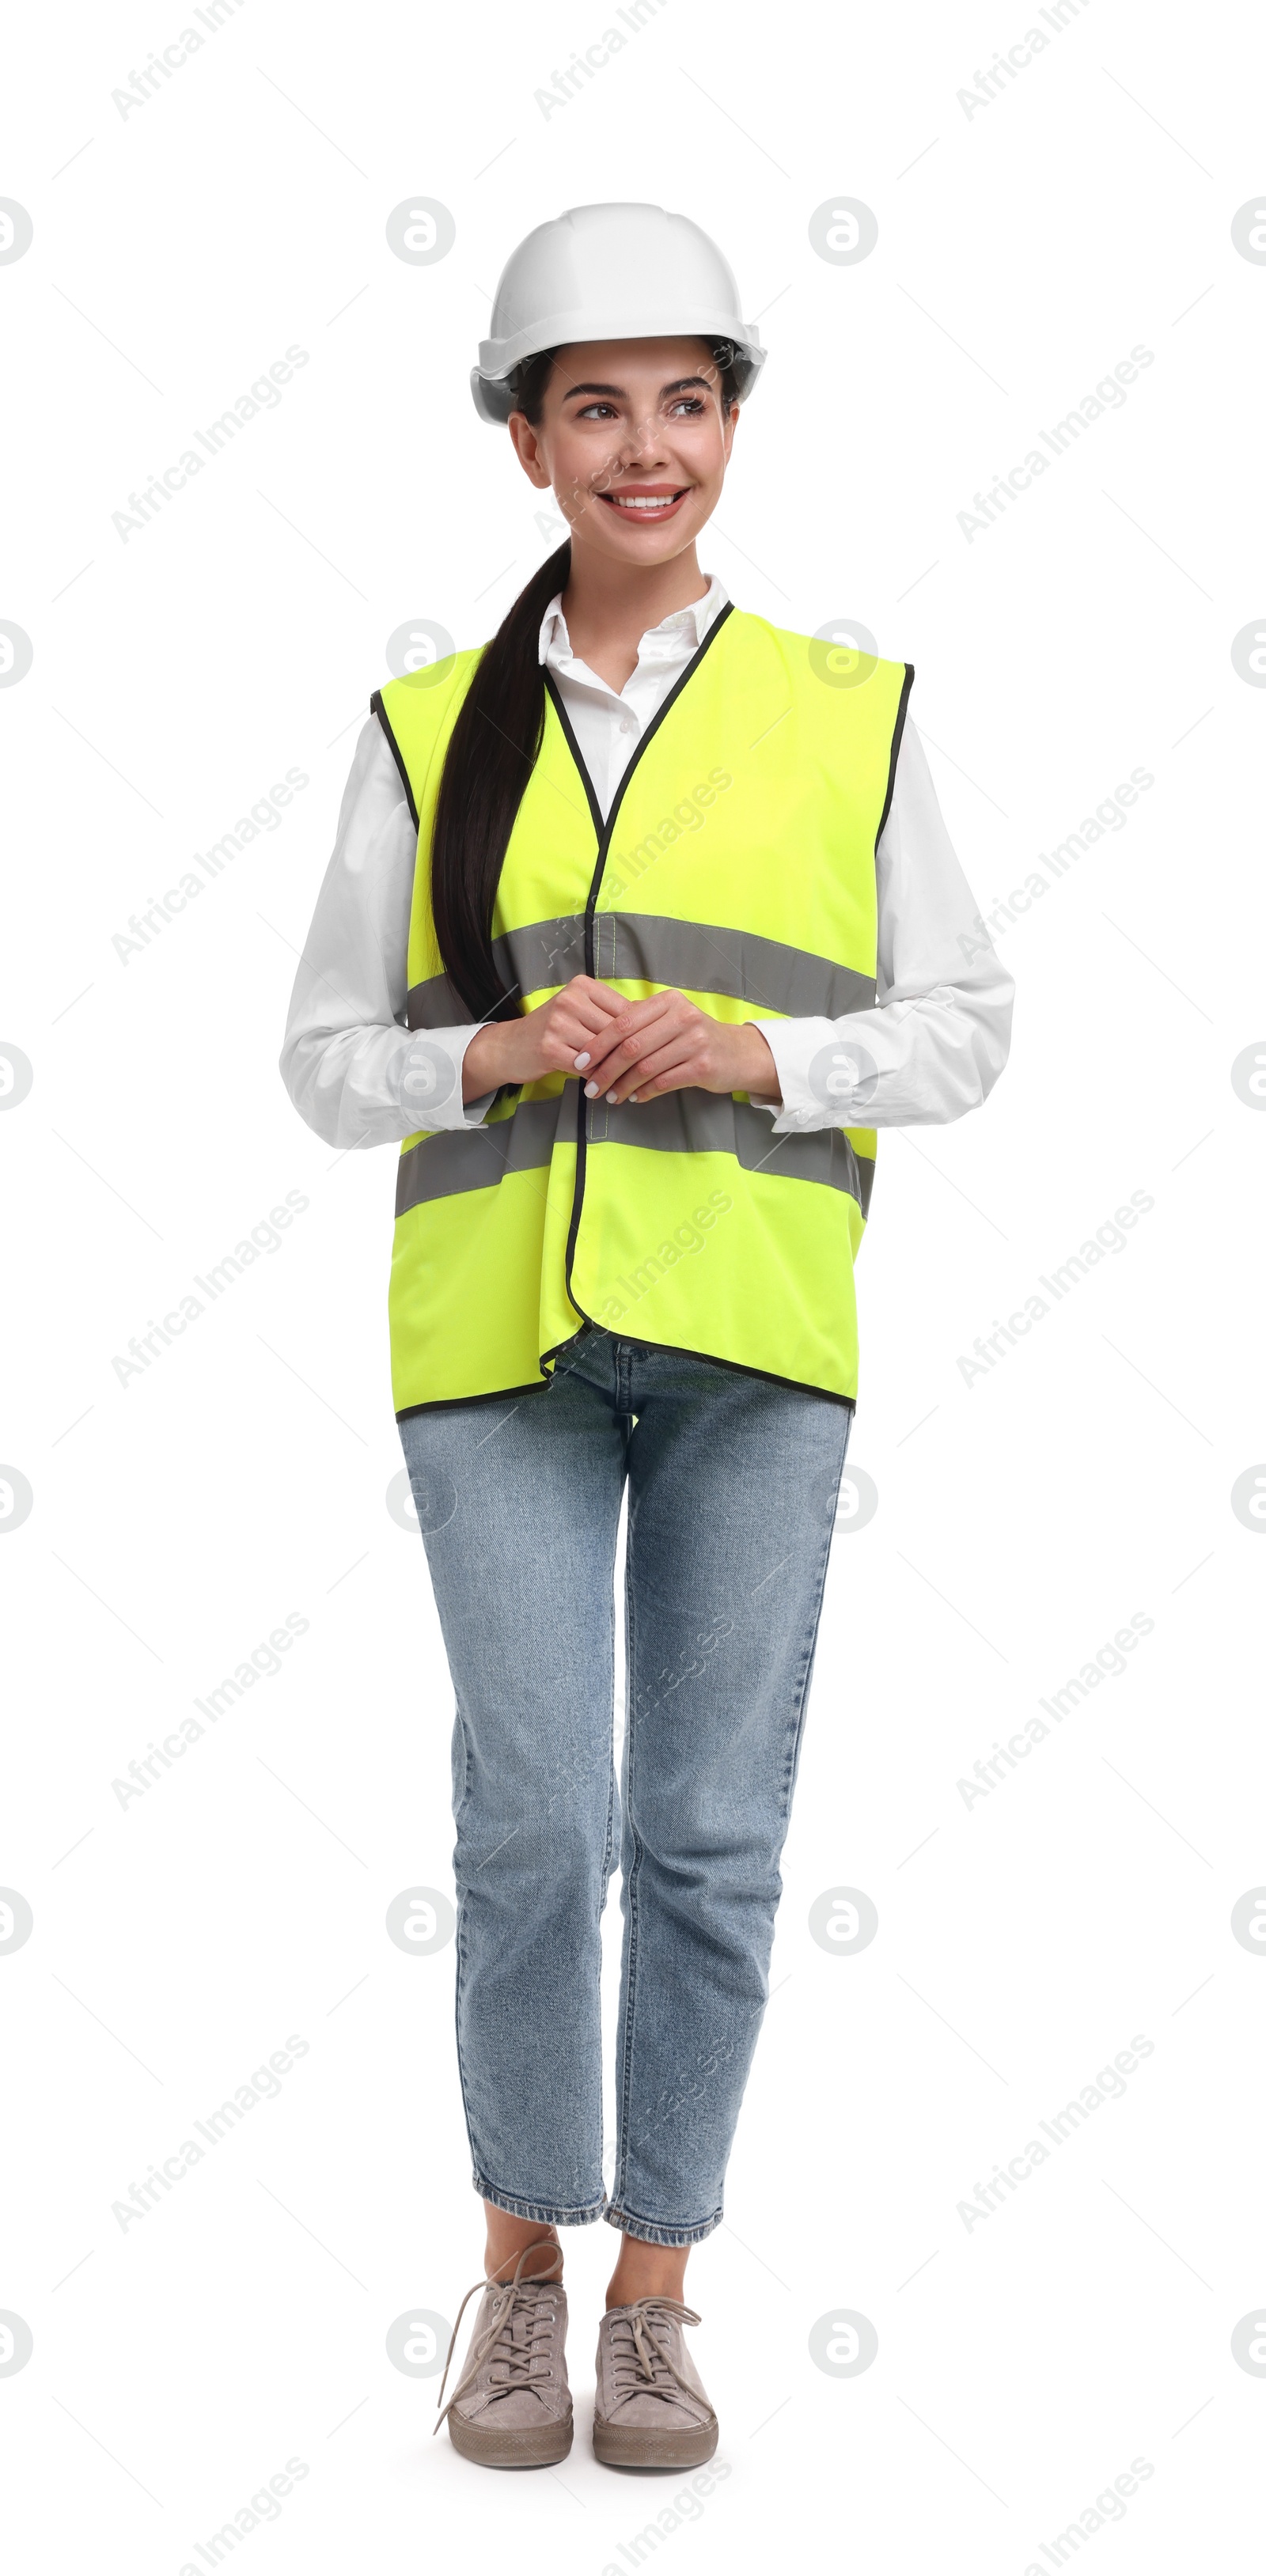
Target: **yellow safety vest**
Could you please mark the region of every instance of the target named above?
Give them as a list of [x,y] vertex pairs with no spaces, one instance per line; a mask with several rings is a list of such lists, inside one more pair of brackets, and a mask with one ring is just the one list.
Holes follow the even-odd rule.
[[[585,1100],[582,1080],[557,1074],[523,1085],[474,1131],[415,1131],[401,1146],[389,1304],[393,1396],[397,1416],[461,1399],[543,1390],[558,1354],[588,1320],[640,1342],[682,1350],[845,1400],[857,1394],[854,1270],[873,1178],[875,1131],[853,1127],[779,1136],[749,1097],[687,1089],[619,1108]],[[525,1013],[585,972],[637,1000],[676,987],[717,1020],[843,1015],[876,1005],[876,847],[890,804],[912,667],[841,651],[729,606],[720,614],[638,744],[604,823],[553,677],[548,673],[544,736],[508,845],[492,920],[497,967]],[[408,1026],[419,1031],[461,1023],[467,1015],[442,970],[429,903],[429,852],[444,752],[479,654],[470,650],[387,684],[372,700],[404,780],[419,833],[408,957]],[[451,1079],[437,1048],[433,1078]]]

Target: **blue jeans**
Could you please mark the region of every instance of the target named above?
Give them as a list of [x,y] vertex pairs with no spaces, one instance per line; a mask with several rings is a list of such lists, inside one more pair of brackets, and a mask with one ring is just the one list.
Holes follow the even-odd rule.
[[[564,1352],[543,1392],[426,1410],[399,1423],[457,1701],[452,1753],[457,1889],[457,2046],[476,2191],[501,2208],[538,2223],[609,2222],[635,2238],[679,2246],[704,2238],[722,2219],[723,2179],[764,2005],[780,1873],[851,1406],[590,1326]],[[610,2201],[603,2188],[599,1924],[618,1839],[624,1931],[617,2051],[618,2146]],[[627,1719],[620,1790],[614,1772],[614,1568],[621,1499],[626,1484]]]

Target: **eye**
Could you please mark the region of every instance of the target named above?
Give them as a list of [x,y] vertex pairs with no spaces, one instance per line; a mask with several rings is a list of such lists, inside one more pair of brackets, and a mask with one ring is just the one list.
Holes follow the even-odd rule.
[[573,417],[578,420],[597,416],[616,417],[614,407],[607,401],[598,399],[580,409]]
[[706,408],[703,398],[698,396],[682,396],[672,406],[673,412],[683,412],[689,416],[700,416]]

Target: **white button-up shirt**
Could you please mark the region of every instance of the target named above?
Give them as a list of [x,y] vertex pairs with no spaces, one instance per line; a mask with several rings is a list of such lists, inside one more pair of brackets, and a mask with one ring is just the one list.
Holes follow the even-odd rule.
[[[946,1123],[981,1104],[1007,1061],[1014,984],[981,927],[979,911],[947,835],[922,745],[907,716],[897,762],[891,807],[877,850],[877,1008],[841,1018],[757,1019],[777,1067],[782,1106],[765,1101],[775,1132]],[[417,838],[396,763],[377,719],[370,717],[358,738],[331,855],[293,989],[281,1061],[282,1076],[301,1117],[329,1144],[344,1149],[400,1141],[419,1130],[407,1077],[420,1066],[419,1045],[448,1052],[454,1067],[453,1091],[427,1108],[428,1129],[478,1127],[496,1094],[461,1103],[461,1062],[478,1023],[413,1033],[407,1029],[407,956]],[[641,737],[723,606],[728,594],[714,575],[704,595],[642,635],[636,668],[618,693],[572,653],[560,593],[547,607],[540,630],[539,657],[554,675],[604,818]],[[808,1078],[815,1057],[839,1047],[828,1101]],[[851,1064],[865,1085],[860,1104],[853,1104]]]

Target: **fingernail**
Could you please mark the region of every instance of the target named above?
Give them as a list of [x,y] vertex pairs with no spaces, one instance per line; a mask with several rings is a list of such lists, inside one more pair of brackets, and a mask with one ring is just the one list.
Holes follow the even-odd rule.
[[605,1100],[609,1103],[614,1103],[616,1099],[616,1092],[613,1090],[607,1092]]
[[590,1052],[586,1051],[577,1055],[574,1059],[575,1069],[582,1070],[591,1062]]
[[597,1082],[591,1081],[585,1084],[584,1089],[586,1097],[591,1099],[597,1097],[598,1087]]

